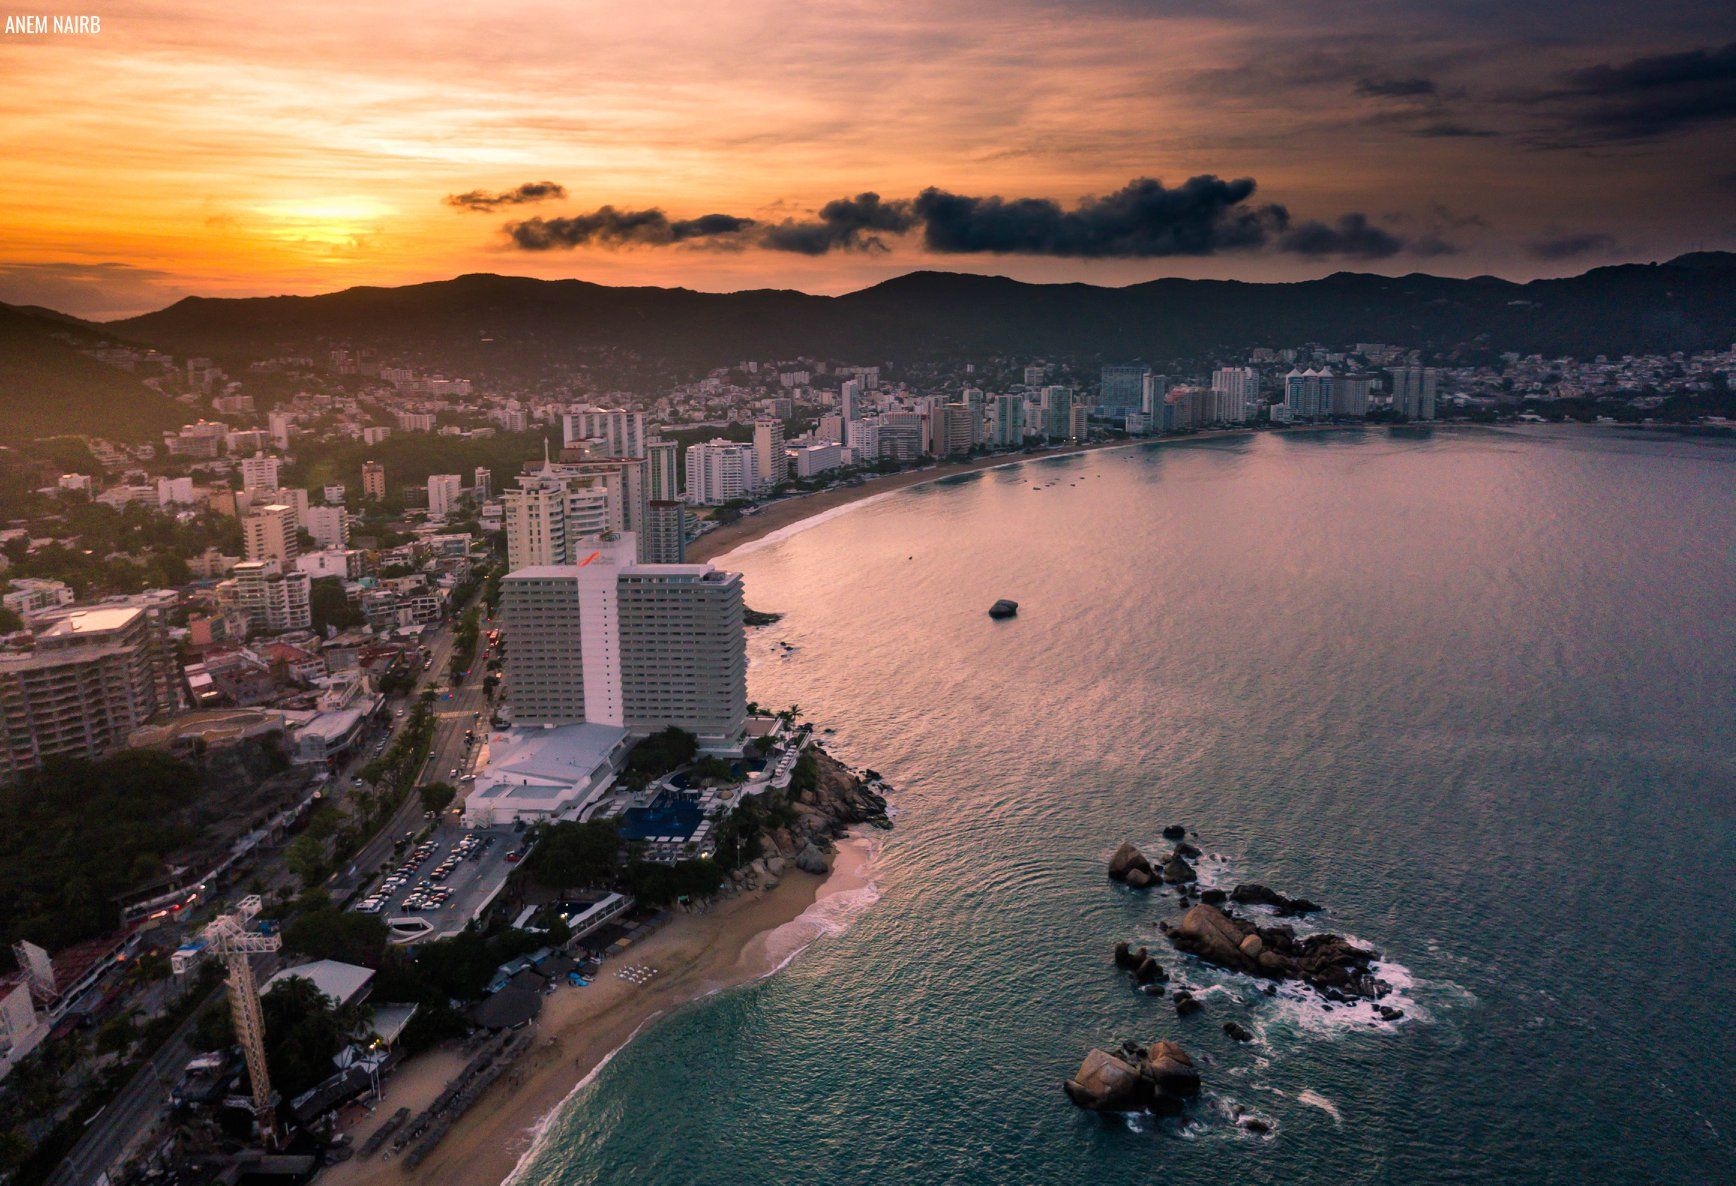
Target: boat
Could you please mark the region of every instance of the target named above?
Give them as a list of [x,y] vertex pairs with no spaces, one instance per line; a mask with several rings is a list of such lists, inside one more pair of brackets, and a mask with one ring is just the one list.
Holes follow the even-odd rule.
[[1018,602],[1003,598],[994,603],[988,612],[991,618],[1002,619],[1015,616],[1018,611]]

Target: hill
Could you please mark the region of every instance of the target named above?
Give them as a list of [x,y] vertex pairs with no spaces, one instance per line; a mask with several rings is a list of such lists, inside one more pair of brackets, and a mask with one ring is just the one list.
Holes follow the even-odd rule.
[[114,333],[170,350],[229,359],[344,345],[400,352],[471,374],[555,365],[586,351],[629,351],[688,367],[797,354],[906,361],[943,356],[1036,355],[1167,358],[1305,342],[1381,341],[1441,349],[1470,341],[1494,350],[1583,355],[1689,350],[1729,344],[1736,335],[1736,286],[1730,269],[1702,257],[1662,264],[1604,267],[1570,278],[1515,283],[1491,277],[1461,279],[1340,273],[1312,281],[1278,284],[1166,279],[1115,289],[1076,284],[1030,284],[999,277],[918,271],[834,299],[778,289],[716,294],[680,289],[607,287],[576,280],[550,281],[482,274],[399,288],[356,288],[320,296],[235,299],[189,298],[158,312],[107,324]]
[[186,411],[127,372],[93,359],[75,347],[74,342],[94,344],[111,336],[94,327],[56,313],[0,305],[0,443],[17,444],[43,436],[87,434],[120,440],[141,440],[184,422]]

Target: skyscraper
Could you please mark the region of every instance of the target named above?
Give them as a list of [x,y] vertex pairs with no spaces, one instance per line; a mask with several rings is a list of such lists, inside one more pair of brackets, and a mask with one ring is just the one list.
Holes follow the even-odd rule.
[[646,563],[663,564],[676,564],[685,562],[686,524],[686,504],[678,500],[652,500],[649,505],[648,530],[642,549]]
[[1433,367],[1408,366],[1391,368],[1393,380],[1392,407],[1395,414],[1413,420],[1433,420],[1436,416],[1436,398],[1438,383],[1438,371]]
[[376,501],[384,500],[386,493],[386,480],[385,469],[380,463],[370,460],[364,462],[362,470],[362,486],[364,498]]
[[1213,407],[1211,417],[1213,421],[1225,423],[1243,423],[1249,418],[1250,412],[1259,395],[1259,373],[1251,367],[1233,367],[1214,370],[1212,377]]
[[759,418],[754,423],[754,447],[758,486],[765,488],[775,487],[786,480],[788,475],[783,422],[774,418]]
[[646,458],[645,414],[640,411],[621,409],[607,409],[591,406],[578,406],[563,414],[563,444],[570,445],[583,441],[598,440],[603,441],[603,452],[610,457]]
[[841,385],[839,401],[839,412],[846,425],[852,420],[860,418],[862,413],[861,404],[862,382],[856,379],[848,379]]
[[1141,409],[1154,426],[1161,420],[1166,396],[1170,386],[1168,375],[1147,373],[1142,380]]
[[1016,395],[1008,394],[999,394],[992,397],[990,404],[991,427],[993,444],[1003,447],[1017,447],[1023,444],[1023,400]]
[[648,465],[648,495],[651,500],[671,500],[680,498],[681,483],[680,466],[680,446],[677,441],[653,438],[647,443]]
[[562,474],[549,467],[518,477],[518,488],[502,492],[509,568],[566,564],[572,559],[582,540],[593,540],[619,527],[618,516],[612,513],[610,486],[600,477]]
[[694,505],[720,505],[748,496],[758,485],[756,453],[752,445],[720,439],[690,446],[686,455],[686,499]]
[[1074,400],[1072,389],[1063,386],[1053,385],[1042,388],[1042,405],[1044,413],[1043,435],[1050,440],[1065,440],[1071,432],[1071,414]]
[[1141,410],[1143,405],[1144,379],[1151,369],[1143,364],[1127,365],[1106,365],[1101,368],[1099,405],[1105,415],[1113,417],[1123,415],[1130,410]]
[[1334,377],[1330,371],[1310,368],[1306,370],[1293,369],[1284,376],[1285,406],[1290,420],[1312,420],[1330,414],[1331,394]]
[[741,576],[700,564],[635,564],[637,545],[627,536],[603,541],[582,564],[532,567],[513,572],[502,581],[502,609],[507,635],[506,698],[519,725],[605,724],[647,734],[672,726],[694,732],[708,749],[739,749],[747,710]]
[[293,507],[279,503],[272,503],[253,509],[243,521],[245,556],[251,561],[275,561],[287,567],[292,565],[300,553],[297,514]]
[[492,473],[486,466],[477,466],[473,473],[473,496],[479,504],[488,501],[492,494]]

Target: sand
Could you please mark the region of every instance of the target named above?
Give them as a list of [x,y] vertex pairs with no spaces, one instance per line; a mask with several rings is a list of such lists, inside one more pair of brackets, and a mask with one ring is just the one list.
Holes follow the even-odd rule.
[[[769,975],[829,928],[827,899],[868,887],[872,848],[866,838],[841,841],[833,874],[824,878],[791,869],[776,888],[732,897],[698,913],[678,915],[646,940],[610,958],[590,987],[561,986],[546,998],[533,1047],[448,1134],[434,1152],[413,1171],[406,1172],[395,1158],[376,1156],[365,1162],[352,1159],[321,1174],[320,1186],[384,1183],[490,1184],[505,1181],[531,1148],[542,1124],[589,1075],[645,1025],[698,998]],[[411,1106],[412,1116],[436,1096],[465,1060],[454,1050],[443,1049],[412,1059],[391,1076],[376,1110],[346,1128],[357,1146],[399,1106]],[[618,969],[647,966],[659,971],[643,985],[619,978]]]

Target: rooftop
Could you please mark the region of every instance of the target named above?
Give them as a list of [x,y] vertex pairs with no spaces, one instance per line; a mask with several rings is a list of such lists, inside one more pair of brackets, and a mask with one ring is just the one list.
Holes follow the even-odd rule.
[[261,995],[267,994],[277,985],[291,978],[301,978],[310,981],[325,996],[340,1006],[359,998],[376,975],[372,969],[328,959],[315,961],[280,971],[271,977],[261,988]]

